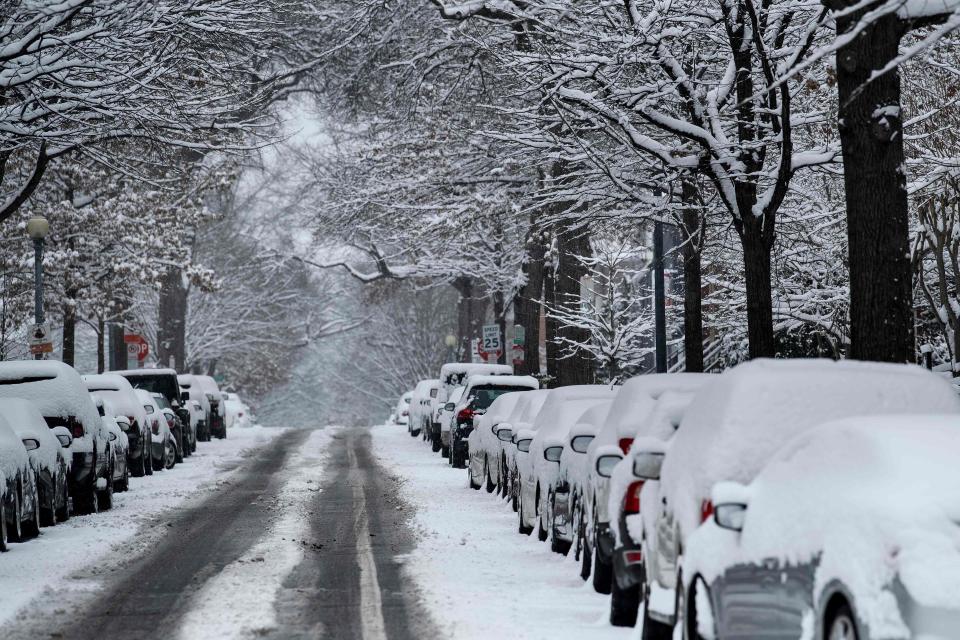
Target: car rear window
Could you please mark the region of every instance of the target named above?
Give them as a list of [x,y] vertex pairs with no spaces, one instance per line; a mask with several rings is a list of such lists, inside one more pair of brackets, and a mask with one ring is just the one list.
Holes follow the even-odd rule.
[[168,374],[164,375],[131,375],[126,378],[134,388],[141,389],[154,393],[159,393],[165,397],[168,401],[178,397],[178,385],[175,376]]
[[498,397],[506,393],[521,391],[529,391],[530,389],[525,387],[511,386],[483,385],[471,388],[471,395],[473,399],[470,405],[475,409],[487,409],[494,401]]

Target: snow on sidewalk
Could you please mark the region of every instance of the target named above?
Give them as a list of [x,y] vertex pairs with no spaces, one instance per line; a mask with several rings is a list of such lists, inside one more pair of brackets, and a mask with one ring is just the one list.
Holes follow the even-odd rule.
[[[130,478],[130,491],[123,493],[115,493],[113,509],[97,514],[73,517],[65,523],[42,529],[40,537],[21,544],[10,544],[10,551],[0,555],[0,625],[14,616],[19,609],[51,587],[64,587],[66,577],[83,568],[93,566],[109,557],[113,548],[123,544],[123,559],[134,557],[149,547],[153,537],[143,536],[131,543],[141,548],[135,551],[130,542],[140,529],[168,509],[181,506],[189,500],[203,498],[222,484],[252,451],[265,445],[286,430],[258,427],[229,430],[227,439],[199,443],[197,452],[171,470],[165,470],[143,478]],[[71,589],[90,590],[99,589],[99,581],[76,580],[70,582]]]
[[417,548],[402,559],[408,576],[415,582],[434,620],[446,636],[460,640],[497,638],[536,639],[626,639],[639,637],[639,630],[616,628],[609,626],[609,597],[598,594],[579,578],[579,564],[550,551],[548,544],[517,533],[517,518],[507,503],[495,495],[469,489],[466,470],[453,469],[418,438],[411,438],[404,427],[384,425],[371,428],[374,454],[401,485],[401,494],[417,510],[412,522],[418,536]]

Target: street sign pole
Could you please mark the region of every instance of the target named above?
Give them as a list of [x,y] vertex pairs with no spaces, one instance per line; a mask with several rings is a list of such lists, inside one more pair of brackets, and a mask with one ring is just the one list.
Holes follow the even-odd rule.
[[655,335],[656,369],[658,373],[667,373],[667,367],[665,313],[664,255],[663,236],[663,223],[656,220],[654,228],[653,248],[654,252],[654,278],[655,300]]

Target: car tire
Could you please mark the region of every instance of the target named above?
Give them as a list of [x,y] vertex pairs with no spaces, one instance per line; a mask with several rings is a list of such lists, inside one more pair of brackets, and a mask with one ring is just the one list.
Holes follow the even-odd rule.
[[479,491],[481,487],[481,483],[477,482],[474,477],[471,465],[468,465],[467,469],[468,473],[469,484],[470,488],[474,490]]
[[114,485],[112,479],[113,473],[112,469],[108,471],[108,479],[106,483],[106,488],[100,491],[94,491],[94,493],[97,497],[99,510],[102,511],[110,510],[113,505],[113,501]]
[[859,640],[859,634],[852,610],[846,602],[842,601],[831,609],[828,615],[824,629],[824,640]]
[[450,454],[450,447],[448,446],[443,446],[441,443],[441,457],[448,460],[449,462]]
[[177,447],[172,442],[168,441],[165,443],[163,464],[165,469],[169,470],[174,468],[177,462]]
[[672,640],[673,634],[673,630],[671,626],[663,623],[652,618],[649,614],[648,607],[649,601],[646,597],[643,612],[641,640]]
[[580,575],[583,581],[590,579],[592,571],[592,552],[586,541],[584,541],[581,552],[581,568]]
[[33,505],[34,503],[33,513],[29,520],[23,525],[23,534],[25,538],[32,538],[40,536],[41,518],[41,514],[39,493],[38,489],[39,485],[39,479],[34,486]]
[[23,542],[22,521],[22,488],[18,487],[15,493],[12,517],[12,521],[8,527],[8,540],[15,542]]
[[600,556],[599,548],[595,545],[593,552],[593,560],[592,583],[595,591],[601,594],[608,595],[611,593],[612,579],[612,565],[609,563],[604,563]]
[[438,437],[431,437],[431,448],[434,453],[441,451],[442,447],[441,443]]
[[[175,459],[175,463],[182,463],[184,460],[183,447],[177,446],[174,453]],[[181,431],[181,436],[177,440],[177,442],[184,442]]]
[[637,621],[640,599],[640,587],[636,585],[622,590],[614,578],[611,583],[610,616],[610,622],[612,626],[621,627],[634,627]]
[[76,513],[82,515],[95,514],[99,512],[100,508],[98,491],[93,486],[81,495],[75,497],[74,503]]
[[41,506],[40,523],[41,527],[48,527],[53,526],[57,523],[56,488],[54,494],[49,500],[49,508],[44,508],[43,505],[47,500],[46,492],[38,483]]
[[143,477],[146,473],[146,458],[142,451],[140,456],[130,464],[127,464],[131,471],[131,474],[135,477]]
[[1,497],[0,499],[0,552],[4,552],[8,551],[8,541],[6,515],[6,508]]
[[486,455],[484,458],[485,463],[484,465],[485,487],[485,491],[492,494],[497,487],[493,481],[490,475],[490,471],[488,461]]
[[71,517],[70,501],[69,484],[64,474],[62,477],[63,488],[62,493],[63,503],[59,506],[55,505],[56,511],[56,520],[59,522],[66,522]]
[[524,524],[524,511],[523,507],[522,496],[518,496],[516,500],[517,506],[516,511],[518,514],[518,533],[529,536],[533,532],[533,527]]
[[563,540],[558,537],[555,522],[555,493],[551,497],[551,505],[550,532],[551,551],[567,557],[571,547],[571,542]]

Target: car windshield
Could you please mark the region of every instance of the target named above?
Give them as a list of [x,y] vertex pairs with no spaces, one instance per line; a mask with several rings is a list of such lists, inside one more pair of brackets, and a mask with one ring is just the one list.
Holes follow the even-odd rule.
[[179,394],[178,387],[175,376],[168,374],[162,374],[158,375],[131,375],[126,378],[134,388],[141,389],[154,393],[159,393],[169,402],[172,398],[177,398]]
[[172,409],[169,403],[165,397],[161,395],[154,395],[153,398],[157,405],[162,409]]
[[498,397],[506,393],[520,391],[529,389],[522,388],[514,386],[504,386],[484,385],[475,387],[471,391],[471,405],[473,409],[487,409],[494,401]]

